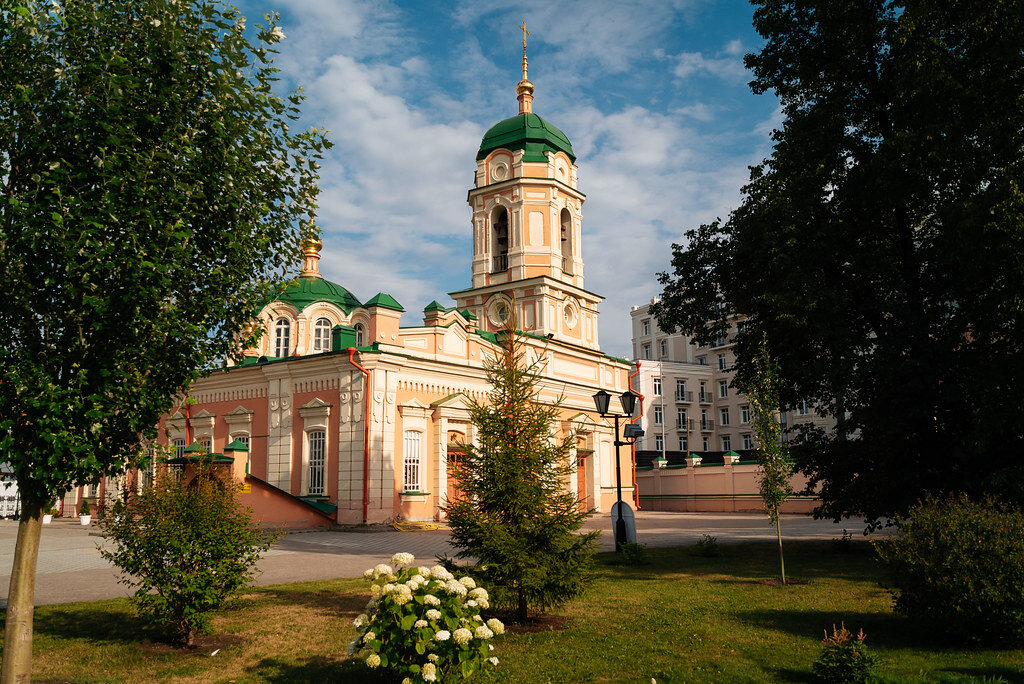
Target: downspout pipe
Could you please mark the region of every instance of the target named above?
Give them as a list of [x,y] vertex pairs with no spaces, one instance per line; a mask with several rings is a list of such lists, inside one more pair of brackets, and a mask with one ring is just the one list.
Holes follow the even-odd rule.
[[369,486],[370,460],[370,445],[369,438],[370,434],[371,380],[371,373],[355,361],[354,356],[357,351],[356,347],[347,347],[349,363],[363,373],[365,377],[364,400],[365,407],[364,420],[363,476],[362,523],[366,524],[368,520]]
[[[633,378],[637,378],[637,383],[636,391],[640,400],[640,414],[634,418],[630,419],[629,423],[639,423],[644,415],[644,395],[640,392],[641,386],[639,376],[641,363],[638,359],[635,363],[636,370],[629,374],[627,382],[628,389],[632,390]],[[636,459],[635,454],[636,450],[635,441],[631,445],[632,475],[632,481],[634,496],[634,502],[636,510],[640,510],[638,488],[638,484],[636,478]]]

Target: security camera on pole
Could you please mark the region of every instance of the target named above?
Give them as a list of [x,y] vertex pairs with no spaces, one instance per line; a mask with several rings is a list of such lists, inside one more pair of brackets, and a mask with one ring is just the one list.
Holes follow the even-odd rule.
[[[593,396],[597,412],[604,418],[611,416],[614,420],[617,500],[612,509],[611,514],[613,526],[616,552],[620,551],[623,544],[637,542],[634,513],[630,505],[622,500],[621,477],[620,446],[633,444],[645,433],[639,425],[630,423],[626,425],[621,440],[619,436],[619,422],[620,414],[609,414],[610,394],[602,389]],[[626,418],[632,417],[638,395],[628,390],[620,395],[620,401]]]

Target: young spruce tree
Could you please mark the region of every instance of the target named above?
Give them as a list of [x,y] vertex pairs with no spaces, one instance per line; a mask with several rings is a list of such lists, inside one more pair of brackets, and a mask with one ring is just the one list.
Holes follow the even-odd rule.
[[512,321],[498,337],[500,348],[497,358],[487,363],[486,369],[492,388],[486,403],[473,403],[470,414],[478,435],[478,445],[467,444],[465,453],[452,467],[461,492],[446,508],[453,542],[460,550],[457,557],[478,559],[482,581],[487,583],[494,604],[513,611],[517,621],[525,621],[531,611],[542,611],[570,600],[581,592],[588,578],[597,532],[578,533],[586,516],[567,484],[574,472],[569,453],[575,439],[574,431],[560,438],[554,434],[559,417],[559,402],[544,404],[537,400],[544,359],[530,359],[522,337]]

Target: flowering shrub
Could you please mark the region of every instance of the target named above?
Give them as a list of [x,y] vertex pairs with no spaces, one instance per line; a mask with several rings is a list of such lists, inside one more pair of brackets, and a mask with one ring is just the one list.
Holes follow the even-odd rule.
[[364,612],[353,621],[359,633],[349,645],[349,656],[361,651],[368,651],[365,661],[370,668],[390,668],[405,676],[402,683],[461,681],[498,664],[498,658],[490,654],[495,649],[490,642],[493,637],[504,633],[504,625],[497,619],[484,620],[479,611],[489,607],[488,592],[469,577],[457,578],[441,565],[413,567],[413,554],[396,553],[389,564],[381,564],[364,572],[364,577],[372,581],[371,598]]
[[833,632],[831,636],[825,629],[825,637],[822,641],[822,650],[812,669],[820,681],[828,683],[843,684],[860,684],[869,680],[872,668],[876,662],[876,658],[868,652],[864,642],[865,636],[862,629],[855,635],[843,626],[838,630],[833,624]]

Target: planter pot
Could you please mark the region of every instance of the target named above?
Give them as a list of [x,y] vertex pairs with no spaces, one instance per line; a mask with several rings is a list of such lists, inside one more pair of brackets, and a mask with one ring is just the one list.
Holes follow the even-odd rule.
[[79,517],[81,525],[86,526],[90,525],[91,519],[91,515],[80,515]]
[[52,521],[53,515],[51,514],[44,514],[42,517],[42,524],[50,524]]

